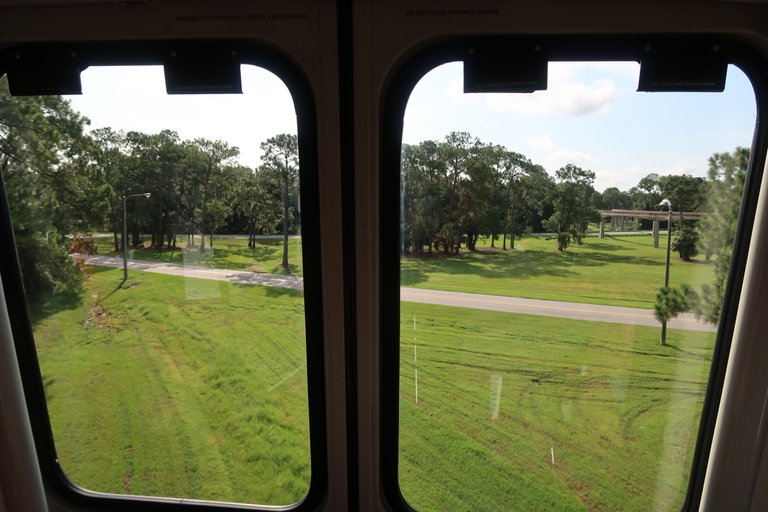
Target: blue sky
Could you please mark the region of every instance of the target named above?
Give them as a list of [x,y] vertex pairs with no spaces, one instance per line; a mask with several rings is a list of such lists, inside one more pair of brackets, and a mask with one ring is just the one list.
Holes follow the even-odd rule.
[[636,93],[639,64],[628,63],[550,63],[548,89],[530,94],[462,94],[462,63],[447,64],[430,71],[415,87],[406,111],[403,137],[405,142],[416,143],[426,139],[441,139],[450,131],[467,131],[484,142],[493,142],[525,155],[552,173],[567,162],[596,171],[595,189],[602,190],[613,185],[625,191],[649,173],[706,175],[708,157],[715,152],[731,151],[737,146],[751,145],[755,119],[754,93],[745,75],[737,67],[729,67],[725,93]]
[[[454,63],[438,67],[426,75],[415,87],[405,115],[404,142],[415,143],[428,139],[442,140],[450,131],[466,131],[488,143],[500,144],[524,155],[552,172],[569,162],[597,172],[595,188],[601,190],[614,185],[626,191],[648,173],[686,173],[705,176],[710,154],[750,145],[755,121],[754,93],[746,77],[736,67],[730,67],[725,93],[637,93],[638,63],[549,63],[549,89],[531,94],[462,94],[462,64]],[[82,75],[84,96],[69,96],[75,108],[91,119],[93,128],[107,126],[117,129],[156,132],[166,128],[178,131],[182,138],[204,137],[223,140],[241,148],[241,163],[254,167],[260,164],[260,143],[275,134],[296,131],[295,111],[289,92],[277,77],[254,66],[243,66],[243,95],[166,96],[161,67],[123,68],[88,68]]]

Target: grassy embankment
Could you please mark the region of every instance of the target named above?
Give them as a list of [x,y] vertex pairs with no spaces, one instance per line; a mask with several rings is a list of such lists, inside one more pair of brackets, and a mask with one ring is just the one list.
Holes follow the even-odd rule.
[[[661,236],[659,248],[653,248],[651,236],[601,238],[586,238],[583,245],[571,245],[566,252],[557,252],[555,241],[539,237],[529,237],[516,241],[516,251],[501,251],[501,241],[496,241],[496,249],[488,249],[485,239],[477,252],[464,252],[458,257],[445,258],[439,256],[418,258],[404,257],[401,266],[401,282],[402,286],[540,299],[653,309],[655,296],[664,283],[666,248],[666,236]],[[685,283],[698,288],[700,284],[710,282],[712,278],[712,267],[699,260],[684,263],[674,252],[671,257],[670,286],[678,286]]]

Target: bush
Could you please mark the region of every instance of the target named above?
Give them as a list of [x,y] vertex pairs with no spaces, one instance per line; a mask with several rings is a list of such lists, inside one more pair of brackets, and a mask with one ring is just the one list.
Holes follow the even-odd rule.
[[679,253],[681,259],[685,261],[689,261],[699,253],[697,248],[699,237],[698,231],[690,225],[686,224],[682,224],[674,233],[674,238],[672,244],[672,248]]
[[687,285],[682,285],[680,289],[674,288],[661,288],[656,298],[656,303],[654,309],[654,313],[657,320],[661,322],[666,322],[682,313],[687,311],[695,306],[698,301],[695,292]]

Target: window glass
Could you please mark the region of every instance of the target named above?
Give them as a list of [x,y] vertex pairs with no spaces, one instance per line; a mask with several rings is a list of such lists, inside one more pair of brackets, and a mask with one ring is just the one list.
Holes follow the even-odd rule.
[[165,95],[162,67],[92,67],[82,73],[83,97],[10,97],[5,77],[0,84],[0,155],[58,460],[66,476],[79,487],[98,492],[279,505],[295,504],[307,495],[310,479],[310,458],[303,283],[296,116],[289,91],[277,77],[261,68],[242,66],[244,95]]
[[549,63],[549,89],[531,94],[462,94],[462,64],[446,64],[427,74],[413,90],[405,115],[400,182],[401,236],[399,484],[405,500],[418,510],[554,510],[679,511],[685,496],[705,392],[755,120],[754,94],[744,74],[730,66],[725,93],[637,93],[638,63],[586,63]]

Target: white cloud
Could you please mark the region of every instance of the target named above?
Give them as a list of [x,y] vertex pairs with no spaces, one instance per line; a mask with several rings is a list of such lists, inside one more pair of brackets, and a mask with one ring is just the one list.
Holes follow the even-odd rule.
[[615,82],[611,79],[603,78],[594,81],[590,84],[574,82],[559,82],[551,79],[550,85],[546,91],[538,91],[532,94],[496,94],[487,96],[487,107],[494,112],[508,112],[529,115],[540,115],[545,114],[561,116],[577,116],[601,114],[609,110],[617,95]]
[[[580,116],[601,114],[608,111],[618,94],[615,78],[622,81],[633,80],[633,88],[639,72],[639,64],[623,62],[616,63],[596,62],[594,63],[550,63],[548,74],[548,89],[530,94],[520,93],[498,93],[486,94],[478,93],[464,94],[463,89],[463,71],[461,67],[449,68],[445,65],[445,71],[451,70],[452,76],[444,82],[440,96],[456,107],[481,106],[491,112],[500,113],[514,113],[530,115]],[[582,77],[597,72],[601,78],[591,79]]]
[[547,134],[540,135],[527,137],[524,141],[526,145],[534,150],[529,156],[535,163],[539,163],[543,165],[551,172],[568,164],[573,164],[582,167],[591,168],[600,161],[590,154],[568,148],[558,147],[554,140]]

